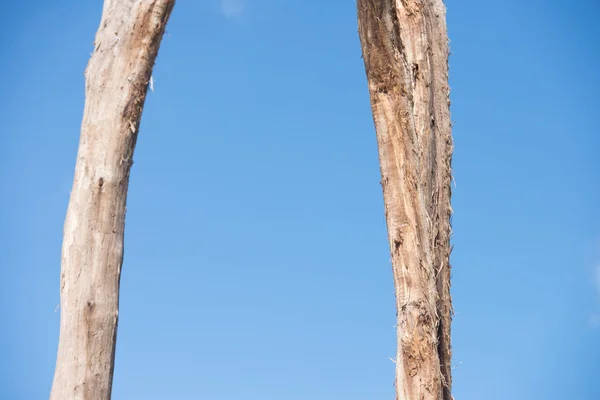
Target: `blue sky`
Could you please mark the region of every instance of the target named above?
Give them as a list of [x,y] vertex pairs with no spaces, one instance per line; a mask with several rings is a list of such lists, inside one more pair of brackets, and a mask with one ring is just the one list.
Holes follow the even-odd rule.
[[[178,0],[154,70],[155,92],[148,95],[131,177],[113,399],[326,400],[393,399],[395,312],[375,139],[357,31],[354,1],[215,0],[202,2]],[[599,399],[600,341],[600,172],[598,127],[600,6],[596,1],[447,1],[451,50],[452,113],[455,141],[453,292],[456,314],[453,326],[455,399],[459,400]],[[59,269],[62,229],[72,178],[84,99],[84,72],[100,17],[101,1],[33,1],[8,4],[1,16],[0,67],[3,88],[0,98],[0,303],[0,399],[46,399],[51,386],[58,338]]]

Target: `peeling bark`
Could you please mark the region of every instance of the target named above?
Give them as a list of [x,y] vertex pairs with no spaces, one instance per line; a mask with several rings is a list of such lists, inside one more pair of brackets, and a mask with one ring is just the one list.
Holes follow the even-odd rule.
[[61,310],[60,335],[55,373],[50,400],[107,400],[111,398],[118,316],[120,274],[122,263],[126,201],[130,169],[148,84],[163,34],[175,0],[105,0],[101,22],[95,41],[95,48],[85,73],[86,83],[86,99],[73,185],[64,228],[61,269]]
[[400,400],[451,400],[451,357],[450,330],[452,311],[450,292],[451,174],[452,145],[448,75],[448,60],[449,50],[445,17],[445,7],[442,0],[357,0],[358,25],[378,144],[388,236],[390,244],[397,308],[396,398]]

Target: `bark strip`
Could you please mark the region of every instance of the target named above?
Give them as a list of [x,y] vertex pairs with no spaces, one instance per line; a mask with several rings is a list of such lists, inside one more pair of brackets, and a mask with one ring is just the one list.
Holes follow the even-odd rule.
[[357,0],[359,33],[369,89],[378,145],[386,219],[390,246],[397,306],[396,398],[400,400],[451,400],[451,357],[450,330],[452,310],[450,293],[451,173],[452,145],[448,75],[448,60],[449,50],[445,17],[445,7],[442,0]]
[[60,335],[55,373],[50,396],[50,400],[107,400],[111,398],[118,316],[120,274],[122,263],[126,201],[130,170],[147,88],[163,34],[175,0],[105,0],[101,22],[95,40],[95,48],[85,72],[86,86],[86,99],[73,185],[64,228],[61,269],[61,308]]

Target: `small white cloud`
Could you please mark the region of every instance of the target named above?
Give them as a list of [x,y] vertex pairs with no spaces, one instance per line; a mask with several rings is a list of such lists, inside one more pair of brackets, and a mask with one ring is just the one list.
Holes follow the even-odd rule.
[[600,327],[600,315],[596,314],[592,314],[590,315],[590,319],[589,321],[591,326],[596,327]]
[[245,10],[245,0],[220,0],[221,4],[221,11],[225,17],[230,18],[240,18]]

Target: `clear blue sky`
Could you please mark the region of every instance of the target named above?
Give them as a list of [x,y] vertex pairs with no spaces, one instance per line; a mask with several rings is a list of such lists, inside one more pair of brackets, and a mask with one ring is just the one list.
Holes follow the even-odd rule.
[[[193,1],[178,0],[154,70],[155,92],[148,95],[131,178],[114,389],[114,400],[195,399],[226,400],[350,400],[393,399],[395,313],[375,138],[352,1],[227,0]],[[452,41],[451,76],[455,146],[453,292],[456,314],[453,325],[455,398],[459,400],[600,400],[600,212],[599,110],[600,4],[596,1],[509,0],[503,1],[447,0],[449,32]],[[84,99],[84,71],[101,15],[101,1],[33,1],[5,4],[0,23],[0,135],[0,322],[0,400],[47,398],[52,380],[59,329],[59,276],[62,227],[72,180]]]

